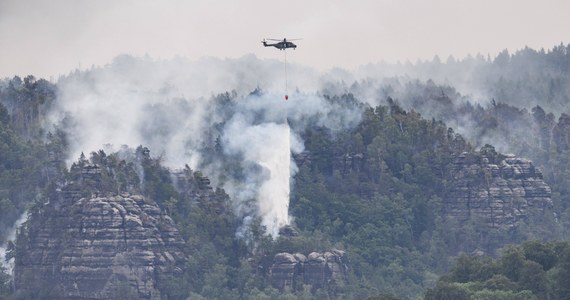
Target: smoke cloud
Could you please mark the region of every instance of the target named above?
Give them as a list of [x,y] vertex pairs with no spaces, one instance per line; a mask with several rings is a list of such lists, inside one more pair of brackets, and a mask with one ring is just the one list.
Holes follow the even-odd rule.
[[27,221],[28,217],[28,213],[24,212],[18,219],[8,233],[6,239],[6,243],[0,245],[0,266],[3,266],[6,270],[7,274],[13,275],[14,262],[15,263],[13,258],[7,260],[8,242],[12,241],[13,242],[15,241],[16,235],[19,228],[23,223]]
[[[263,218],[262,223],[271,235],[276,237],[280,227],[290,224],[290,219],[288,214],[290,177],[296,173],[295,165],[291,160],[291,133],[288,123],[265,123],[251,126],[241,117],[235,117],[229,124],[223,141],[229,152],[243,154],[243,162],[247,167],[258,168],[257,176],[253,178],[257,184],[245,185],[245,189],[233,192],[237,200],[241,203],[250,198],[258,199],[258,210]],[[237,182],[235,188],[242,185]],[[302,149],[292,149],[297,152]]]
[[[333,103],[317,93],[321,78],[317,71],[292,64],[288,66],[289,87],[296,90],[289,94],[289,101],[284,100],[285,86],[284,62],[277,60],[260,60],[250,55],[235,60],[207,58],[193,62],[182,59],[163,61],[127,56],[119,56],[109,65],[83,72],[76,72],[60,79],[58,85],[60,92],[57,106],[51,114],[50,123],[66,131],[70,139],[71,155],[67,160],[70,165],[82,152],[87,154],[100,149],[116,151],[125,145],[132,147],[143,145],[150,149],[153,156],[161,156],[165,164],[173,169],[181,168],[186,164],[207,174],[215,185],[221,185],[232,198],[234,208],[245,224],[251,217],[260,216],[268,234],[276,237],[281,226],[291,224],[291,219],[288,213],[290,180],[297,170],[290,154],[303,151],[303,144],[299,135],[311,123],[337,130],[358,124],[361,115],[357,108],[349,109]],[[243,172],[237,176],[225,174],[220,162],[208,152],[217,142],[225,157],[234,159]]]

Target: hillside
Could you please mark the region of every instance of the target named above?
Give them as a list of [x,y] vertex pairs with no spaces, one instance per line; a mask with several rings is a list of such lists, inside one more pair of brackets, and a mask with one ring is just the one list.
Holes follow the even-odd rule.
[[[517,102],[515,93],[484,100],[460,94],[454,87],[427,80],[387,86],[381,81],[357,81],[349,87],[330,80],[320,92],[293,92],[288,102],[278,93],[258,87],[245,93],[232,91],[201,98],[181,97],[175,74],[163,82],[164,65],[122,56],[109,66],[71,74],[55,84],[29,76],[22,80],[18,77],[0,82],[0,113],[2,144],[0,167],[0,236],[6,258],[14,260],[14,282],[4,268],[0,294],[10,299],[32,299],[47,296],[73,299],[158,297],[165,299],[287,299],[296,298],[365,299],[372,296],[411,299],[421,296],[432,297],[442,286],[456,288],[454,279],[436,278],[459,267],[462,252],[488,258],[500,257],[503,246],[534,240],[564,240],[570,223],[568,207],[568,119],[564,88],[553,89],[554,100],[541,100]],[[480,62],[501,72],[521,67],[538,68],[521,62],[522,52],[503,60]],[[14,241],[6,241],[13,225],[21,214],[28,217]],[[554,63],[542,65],[544,76],[568,76],[566,69],[553,69]],[[536,52],[537,61],[548,61],[559,47],[545,53]],[[477,73],[495,84],[489,70]],[[161,70],[148,78],[139,70]],[[481,290],[459,287],[463,292],[474,293]],[[510,289],[511,293],[528,293],[523,289]],[[499,270],[514,283],[519,280]],[[524,85],[542,84],[529,79]],[[490,276],[475,279],[484,283]]]

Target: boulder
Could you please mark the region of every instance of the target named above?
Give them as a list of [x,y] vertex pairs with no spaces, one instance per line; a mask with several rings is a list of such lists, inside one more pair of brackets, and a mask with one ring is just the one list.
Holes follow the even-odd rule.
[[273,261],[273,265],[270,268],[270,275],[272,286],[282,291],[287,290],[292,290],[297,281],[302,281],[303,283],[311,285],[313,289],[344,285],[348,279],[349,263],[347,255],[344,251],[334,249],[323,253],[313,252],[306,256],[300,253],[291,254],[285,252],[276,254]]

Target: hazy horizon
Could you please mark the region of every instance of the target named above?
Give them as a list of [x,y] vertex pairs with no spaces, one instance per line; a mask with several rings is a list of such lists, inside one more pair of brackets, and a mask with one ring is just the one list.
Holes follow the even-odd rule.
[[250,0],[237,2],[223,1],[111,1],[63,0],[47,1],[37,0],[29,1],[1,0],[0,6],[0,78],[32,74],[37,77],[49,78],[67,74],[76,69],[82,70],[108,64],[118,55],[149,56],[155,59],[168,59],[179,57],[195,60],[205,57],[229,58],[233,59],[252,54],[261,59],[283,59],[283,53],[274,48],[264,48],[260,42],[263,38],[302,38],[296,51],[288,51],[288,61],[324,71],[337,67],[350,70],[369,63],[386,62],[391,63],[432,59],[436,54],[444,61],[451,55],[458,59],[477,54],[494,56],[504,49],[514,52],[527,46],[538,50],[569,42],[567,31],[570,26],[570,2],[558,0],[537,3],[533,1],[455,1],[451,0],[425,1],[361,1],[357,3],[321,0],[308,2],[296,0],[277,2]]

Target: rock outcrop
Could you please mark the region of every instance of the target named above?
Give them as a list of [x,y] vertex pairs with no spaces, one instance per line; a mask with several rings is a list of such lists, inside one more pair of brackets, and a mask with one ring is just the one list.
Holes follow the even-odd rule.
[[[58,299],[108,299],[127,294],[138,299],[160,299],[161,295],[159,290],[160,278],[175,276],[183,271],[177,266],[182,266],[185,259],[182,250],[184,243],[171,218],[163,213],[154,201],[141,196],[128,194],[82,197],[76,185],[71,184],[63,188],[58,199],[52,199],[41,207],[33,208],[27,223],[18,236],[18,247],[16,255],[15,280],[16,289],[24,289],[32,282],[38,282],[57,288]],[[92,167],[85,170],[87,177],[97,176],[96,168]]]
[[323,253],[311,252],[308,256],[298,253],[293,254],[284,252],[275,255],[272,266],[270,268],[270,278],[273,286],[281,291],[286,290],[292,290],[296,283],[300,281],[305,284],[311,285],[313,289],[316,289],[341,285],[345,284],[348,279],[349,263],[347,255],[344,251],[333,249],[332,251]]
[[455,217],[458,221],[465,221],[473,217],[483,218],[489,226],[506,228],[517,226],[519,222],[527,217],[530,210],[545,210],[552,207],[551,188],[544,182],[542,174],[533,164],[530,160],[509,155],[498,155],[490,145],[479,153],[463,153],[456,158],[451,182],[449,184],[451,188],[447,196],[444,200],[444,214]]

